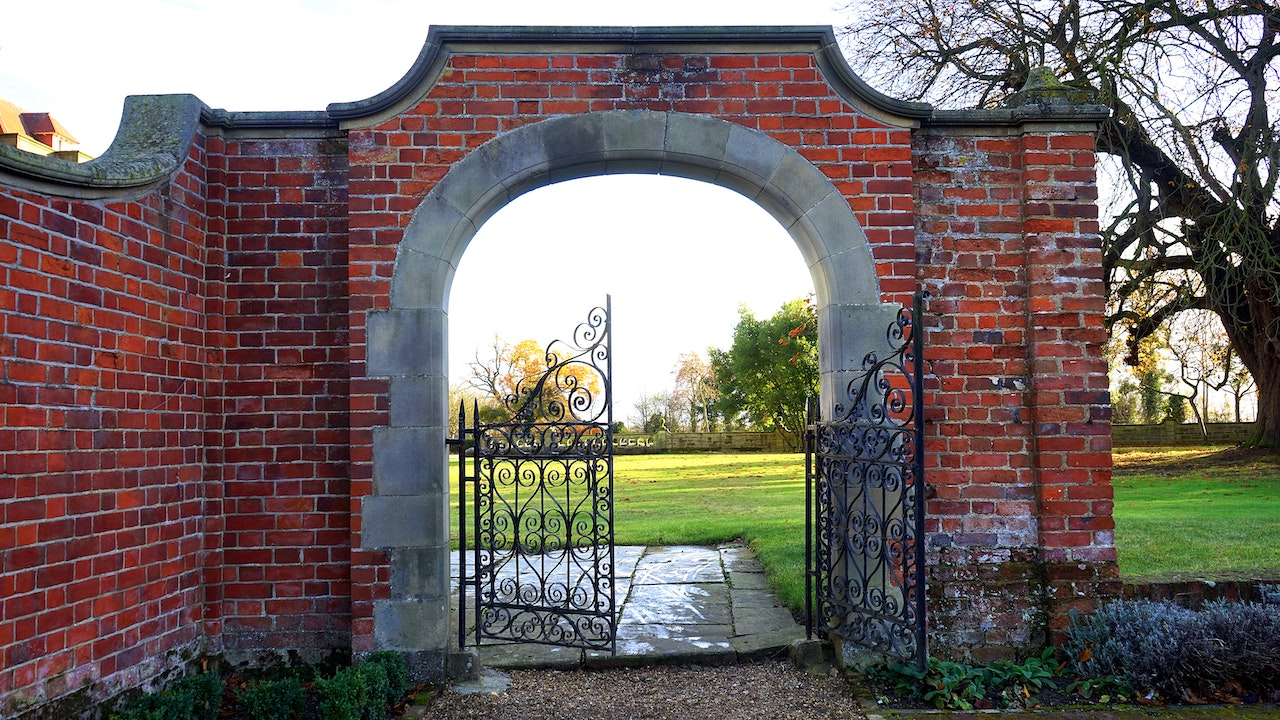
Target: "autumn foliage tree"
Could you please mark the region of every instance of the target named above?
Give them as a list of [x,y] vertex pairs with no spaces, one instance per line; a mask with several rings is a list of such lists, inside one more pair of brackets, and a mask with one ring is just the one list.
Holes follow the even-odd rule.
[[540,387],[537,386],[538,379],[548,372],[551,361],[562,362],[567,358],[549,356],[546,350],[535,340],[523,339],[513,345],[495,335],[491,345],[475,353],[473,361],[468,364],[469,374],[466,380],[467,386],[481,393],[486,401],[480,408],[480,421],[485,422],[499,422],[511,419],[513,411],[530,401],[530,394],[536,392],[539,396],[531,402],[543,408],[559,403],[563,406],[568,400],[567,393],[573,388],[580,388],[596,396],[601,392],[600,376],[587,365],[577,363],[560,366],[558,374]]
[[1117,187],[1104,236],[1104,269],[1110,296],[1109,326],[1125,330],[1135,361],[1141,344],[1172,317],[1188,310],[1208,310],[1218,315],[1237,356],[1255,380],[1259,397],[1255,444],[1280,444],[1280,198],[1276,192],[1280,160],[1280,5],[1270,0],[881,0],[848,5],[853,22],[845,29],[853,64],[866,79],[891,93],[950,106],[998,107],[1042,65],[1055,69],[1063,82],[1112,110],[1098,137],[1098,149],[1115,169]]

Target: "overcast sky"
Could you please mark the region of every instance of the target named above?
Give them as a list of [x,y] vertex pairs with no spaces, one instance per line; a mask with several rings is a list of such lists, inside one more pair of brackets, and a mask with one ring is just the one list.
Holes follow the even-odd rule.
[[[641,2],[490,0],[483,2],[420,0],[61,0],[49,14],[31,7],[0,25],[0,95],[29,111],[51,112],[93,154],[102,153],[114,135],[125,95],[190,92],[212,107],[236,111],[323,109],[329,103],[363,99],[384,90],[407,72],[433,25],[840,25],[839,0],[787,0],[783,2],[652,0]],[[495,333],[512,342],[531,336],[542,343],[567,334],[606,293],[613,293],[615,418],[626,420],[639,393],[658,393],[672,386],[672,369],[680,353],[728,346],[739,303],[768,316],[786,300],[812,293],[812,282],[793,242],[765,211],[735,193],[705,183],[647,176],[611,176],[553,185],[522,196],[488,221],[465,254],[451,293],[450,336],[451,378],[460,380],[477,346],[489,344]]]

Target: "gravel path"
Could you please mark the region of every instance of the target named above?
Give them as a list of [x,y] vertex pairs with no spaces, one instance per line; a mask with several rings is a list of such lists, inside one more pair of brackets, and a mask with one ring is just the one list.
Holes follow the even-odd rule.
[[699,720],[836,720],[864,718],[848,685],[841,677],[808,675],[785,660],[720,666],[663,666],[629,669],[570,671],[529,670],[509,671],[511,686],[504,692],[485,695],[462,695],[447,691],[434,703],[425,717],[430,719],[575,720],[659,720],[695,718]]

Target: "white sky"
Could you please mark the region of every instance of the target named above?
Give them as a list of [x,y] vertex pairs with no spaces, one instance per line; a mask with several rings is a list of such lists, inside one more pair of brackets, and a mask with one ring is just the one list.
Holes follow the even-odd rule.
[[[114,135],[126,94],[192,93],[211,107],[238,111],[323,109],[328,103],[360,100],[384,90],[407,72],[433,25],[840,25],[839,0],[787,0],[783,2],[728,0],[650,0],[640,2],[485,0],[61,0],[51,16],[30,8],[0,24],[0,95],[28,111],[51,112],[91,154],[101,154]],[[615,419],[627,419],[637,395],[669,389],[678,354],[728,344],[741,302],[763,317],[786,301],[812,292],[812,283],[792,241],[770,216],[737,194],[704,183],[646,176],[617,176],[579,180],[534,191],[507,206],[484,225],[464,258],[451,294],[451,378],[460,379],[477,345],[490,343],[495,332],[513,342],[528,336],[544,342],[566,335],[606,293],[613,293]]]

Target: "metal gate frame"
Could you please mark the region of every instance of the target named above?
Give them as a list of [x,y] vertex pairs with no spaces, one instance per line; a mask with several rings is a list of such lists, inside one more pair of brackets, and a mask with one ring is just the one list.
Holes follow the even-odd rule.
[[924,512],[925,500],[923,413],[923,333],[920,327],[925,293],[916,293],[912,308],[903,308],[885,333],[889,351],[886,357],[874,350],[864,355],[859,373],[845,386],[845,396],[835,399],[833,420],[822,420],[821,410],[810,403],[806,431],[806,632],[811,638],[815,628],[856,646],[913,664],[922,671],[928,658],[927,639]]
[[[468,586],[472,589],[476,645],[488,640],[545,644],[616,652],[617,619],[613,519],[613,457],[611,373],[611,299],[606,297],[605,306],[593,308],[576,328],[571,341],[554,340],[545,349],[546,372],[522,382],[504,401],[509,420],[481,424],[476,401],[468,422],[465,405],[460,408],[458,436],[448,442],[459,449],[459,647],[467,643]],[[468,559],[468,520],[476,533]],[[467,502],[468,486],[473,499],[469,518]]]

